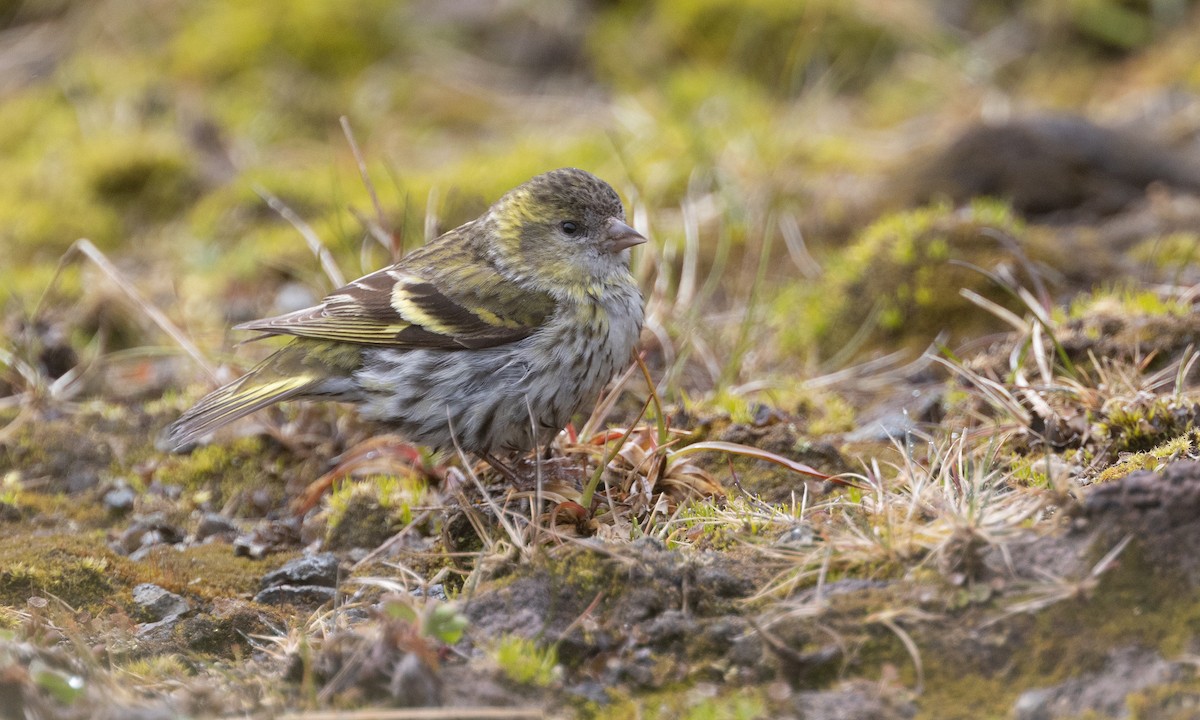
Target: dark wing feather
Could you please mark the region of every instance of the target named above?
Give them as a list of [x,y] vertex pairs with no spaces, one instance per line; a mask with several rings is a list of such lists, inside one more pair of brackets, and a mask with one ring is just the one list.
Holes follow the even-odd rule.
[[552,296],[515,285],[477,256],[464,263],[463,248],[434,243],[405,258],[399,265],[371,273],[331,293],[320,305],[275,317],[239,324],[236,329],[382,347],[464,349],[486,348],[517,341],[531,335],[556,308]]

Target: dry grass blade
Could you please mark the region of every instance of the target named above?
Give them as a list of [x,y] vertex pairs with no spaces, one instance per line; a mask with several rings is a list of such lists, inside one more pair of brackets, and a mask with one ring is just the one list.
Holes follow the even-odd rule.
[[139,292],[91,241],[82,237],[74,243],[60,261],[55,278],[75,252],[80,253],[93,262],[129,299],[141,311],[190,356],[213,381],[217,380],[217,371],[187,335]]
[[344,277],[331,254],[313,228],[279,198],[262,186],[255,186],[254,190],[268,205],[272,209],[296,229],[304,239],[310,250],[319,261],[323,271],[333,287],[340,288],[346,284]]
[[[364,186],[367,190],[372,202],[376,217],[376,224],[369,227],[387,228],[387,218],[373,183],[370,178],[364,157],[361,152],[354,135],[348,118],[343,115],[339,119],[344,134],[354,157]],[[395,235],[385,231],[386,235],[392,241],[383,247],[391,252],[393,259],[398,259],[401,249],[395,242]]]
[[696,452],[709,451],[715,451],[744,456],[777,464],[794,472],[823,480],[828,480],[843,485],[852,486],[853,483],[819,471],[807,465],[759,448],[725,441],[704,441],[682,447],[673,451],[671,455],[677,458]]

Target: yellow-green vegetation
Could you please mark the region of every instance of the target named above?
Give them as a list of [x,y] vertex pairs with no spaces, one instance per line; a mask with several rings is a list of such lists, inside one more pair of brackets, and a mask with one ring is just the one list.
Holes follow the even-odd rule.
[[1193,266],[1200,257],[1200,234],[1194,232],[1183,231],[1147,238],[1130,250],[1129,258],[1163,271],[1164,279],[1173,280],[1186,271],[1189,266]]
[[[779,533],[790,526],[799,526],[801,521],[797,515],[790,515],[791,508],[756,504],[745,496],[737,496],[719,506],[709,501],[692,502],[682,506],[665,528],[668,547],[679,548],[690,547],[699,549],[732,552],[751,543],[774,540]],[[796,488],[797,501],[802,502],[803,488]],[[764,512],[764,507],[771,507],[771,512]]]
[[1192,307],[1178,298],[1166,297],[1161,293],[1126,285],[1107,289],[1101,288],[1075,296],[1064,313],[1060,311],[1055,314],[1058,319],[1083,320],[1092,320],[1099,318],[1182,317],[1193,313]]
[[1198,450],[1196,431],[1191,430],[1186,433],[1158,445],[1147,451],[1134,453],[1103,470],[1096,476],[1096,482],[1108,482],[1122,478],[1137,470],[1159,471],[1166,463],[1195,456]]
[[782,291],[773,303],[772,320],[784,349],[795,353],[818,346],[824,356],[852,353],[887,342],[921,350],[944,330],[959,340],[1002,326],[998,318],[959,294],[963,287],[1005,307],[1018,308],[1021,302],[985,273],[997,273],[999,266],[1020,266],[1021,254],[1035,261],[1047,261],[1056,253],[1046,237],[1026,227],[1004,203],[980,199],[961,209],[940,204],[889,214],[866,229],[830,263],[821,282],[792,286]]
[[0,544],[0,605],[23,606],[30,596],[55,596],[74,607],[98,609],[110,603],[116,594],[129,588],[135,572],[131,564],[108,549],[103,532],[60,533],[33,535],[6,534]]
[[134,659],[119,666],[118,670],[125,678],[129,682],[148,691],[154,690],[159,684],[172,682],[192,674],[192,669],[176,654],[166,654]]
[[[593,45],[599,66],[615,81],[627,85],[637,84],[645,75],[658,76],[666,69],[679,67],[732,68],[740,78],[750,79],[782,97],[794,95],[829,66],[837,66],[839,82],[863,84],[888,65],[903,41],[920,40],[924,32],[918,18],[908,17],[908,22],[896,23],[896,17],[870,12],[859,3],[822,0],[800,3],[783,0],[757,0],[743,3],[732,0],[692,0],[685,3],[658,4],[622,3],[600,25]],[[797,34],[793,29],[802,23],[812,28],[811,33]]]
[[1145,396],[1118,399],[1110,403],[1111,407],[1106,408],[1098,419],[1096,425],[1097,430],[1112,443],[1112,449],[1117,452],[1143,452],[1170,445],[1170,441],[1191,442],[1185,434],[1192,430],[1200,419],[1200,408],[1193,402],[1168,396]]
[[424,479],[414,473],[407,475],[373,475],[336,484],[329,498],[329,513],[327,519],[326,546],[332,549],[366,548],[375,547],[414,520],[414,509],[424,505],[428,498],[428,488]]
[[762,690],[750,688],[733,689],[723,693],[718,691],[715,697],[705,693],[698,693],[687,687],[681,687],[650,693],[636,697],[628,696],[619,697],[615,702],[601,708],[588,708],[587,716],[600,720],[665,720],[669,718],[680,718],[688,720],[760,720],[771,716]]
[[173,592],[209,599],[232,597],[249,597],[259,590],[260,579],[265,573],[295,557],[297,553],[287,552],[273,555],[266,561],[237,556],[228,543],[212,542],[179,549],[165,545],[153,547],[137,565],[138,581],[153,583]]
[[515,635],[507,635],[500,638],[490,652],[492,659],[507,678],[517,683],[545,687],[553,681],[558,663],[556,646],[552,644],[544,646],[534,640]]
[[[1134,119],[1174,149],[1195,135],[1197,29],[1194,2],[957,2],[948,14],[918,0],[695,0],[523,3],[162,0],[146,3],[0,2],[0,156],[0,624],[4,677],[48,701],[79,702],[64,664],[44,672],[18,658],[44,648],[89,668],[88,688],[131,687],[139,703],[170,693],[172,706],[237,716],[365,705],[370,690],[319,685],[346,676],[334,637],[364,630],[360,613],[399,572],[462,594],[465,607],[384,601],[379,641],[362,667],[417,655],[461,706],[461,677],[500,669],[505,702],[567,708],[597,718],[757,718],[802,712],[795,694],[865,683],[932,718],[1008,716],[1018,694],[1095,668],[1113,646],[1144,643],[1173,660],[1191,651],[1200,622],[1191,581],[1135,540],[1108,571],[1055,579],[1028,568],[1027,544],[1054,538],[1097,484],[1200,454],[1200,417],[1187,348],[1200,334],[1191,290],[1200,240],[1187,188],[1135,180],[1125,208],[1027,219],[995,199],[906,209],[889,192],[961,128],[1046,107],[1116,123]],[[557,442],[538,465],[545,505],[480,465],[481,490],[450,453],[429,460],[440,486],[401,472],[345,480],[302,519],[291,501],[369,432],[338,408],[283,409],[272,438],[225,435],[185,456],[157,451],[153,439],[207,380],[151,315],[88,263],[72,263],[40,302],[65,248],[88,236],[129,281],[224,373],[253,363],[271,344],[237,347],[232,325],[316,299],[334,287],[292,219],[307,223],[349,279],[478,214],[504,191],[545,170],[570,164],[610,180],[651,242],[632,253],[649,310],[643,349],[680,437],[657,449],[662,475],[631,466],[593,474],[599,448]],[[352,560],[423,519],[353,574],[377,586],[333,610],[305,617],[250,602],[262,575],[299,553],[298,543],[261,561],[238,557],[226,542],[164,544],[124,558],[107,547],[152,513],[186,535],[205,522],[225,533],[210,512],[236,516],[271,548],[277,528]],[[144,581],[186,596],[193,610],[139,638],[136,661],[123,654],[138,616],[129,589]],[[854,487],[814,481],[749,456],[675,453],[700,440],[739,442],[844,476]],[[467,617],[478,602],[518,608],[529,591],[549,599],[546,643],[513,634],[509,618]],[[631,654],[649,661],[647,682],[618,680],[607,705],[564,698],[599,669],[620,679]],[[537,524],[576,488],[573,461],[587,456],[581,475],[623,481],[593,508],[561,503],[554,529]],[[840,444],[844,433],[907,410],[913,426],[895,445]],[[1183,680],[1129,699],[1130,711],[1150,715],[1196,684]],[[635,416],[646,394],[636,375],[605,420],[618,427]],[[684,475],[717,490],[696,501],[657,493]],[[946,362],[902,367],[945,329]],[[1070,185],[1104,187],[1110,165],[1084,162]],[[465,636],[487,656],[437,664]],[[348,118],[372,185],[366,185],[338,122]],[[144,359],[143,376],[126,381],[120,370]],[[276,197],[295,213],[287,220],[263,198]]]
[[544,558],[545,567],[552,579],[552,587],[576,597],[591,598],[601,592],[610,597],[619,594],[624,584],[620,570],[612,564],[611,559],[602,554],[582,547]]
[[267,450],[267,444],[259,437],[243,437],[227,443],[218,443],[202,446],[187,455],[167,457],[157,476],[163,481],[179,485],[190,493],[198,494],[203,500],[221,504],[235,496],[265,489],[279,495],[284,491],[278,481],[284,469],[283,459]]

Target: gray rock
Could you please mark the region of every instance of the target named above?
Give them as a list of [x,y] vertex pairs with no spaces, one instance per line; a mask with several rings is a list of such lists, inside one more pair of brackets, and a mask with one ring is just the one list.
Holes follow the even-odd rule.
[[1112,651],[1102,671],[1073,678],[1054,686],[1026,691],[1017,700],[1012,709],[1012,716],[1018,720],[1055,720],[1059,718],[1074,718],[1086,714],[1107,718],[1128,718],[1130,714],[1126,700],[1128,695],[1155,686],[1177,681],[1189,675],[1181,663],[1168,662],[1153,651],[1134,647],[1127,647]]
[[132,509],[136,498],[136,494],[132,489],[124,485],[108,490],[103,497],[103,502],[106,508],[112,512],[117,513],[125,513]]
[[136,605],[150,618],[155,621],[160,621],[172,615],[178,615],[190,611],[190,604],[182,597],[151,583],[143,583],[133,588],[133,599]]
[[204,541],[211,537],[221,537],[230,541],[236,538],[238,532],[238,528],[233,520],[218,513],[209,512],[204,514],[196,530],[196,541]]
[[294,586],[314,585],[332,588],[337,584],[339,564],[338,558],[331,552],[312,555],[306,555],[291,561],[263,576],[260,587],[267,588],[287,585]]
[[314,585],[280,585],[266,588],[258,593],[254,598],[254,602],[269,605],[291,605],[309,608],[315,608],[333,600],[336,595],[336,589],[329,587]]

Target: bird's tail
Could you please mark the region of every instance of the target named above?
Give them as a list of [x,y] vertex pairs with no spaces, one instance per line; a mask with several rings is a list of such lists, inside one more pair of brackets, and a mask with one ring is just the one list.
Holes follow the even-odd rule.
[[280,401],[310,395],[321,383],[323,378],[307,373],[280,372],[292,363],[295,347],[289,346],[272,355],[244,376],[208,394],[167,428],[161,444],[173,451],[182,450],[218,428]]

